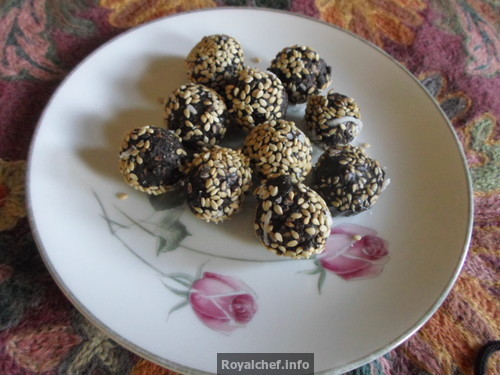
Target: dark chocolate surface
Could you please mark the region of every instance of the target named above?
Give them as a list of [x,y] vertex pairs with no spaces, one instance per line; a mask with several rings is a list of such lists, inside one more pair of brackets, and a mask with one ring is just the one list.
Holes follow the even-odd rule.
[[301,183],[293,184],[289,175],[273,175],[257,188],[255,193],[258,201],[255,220],[255,232],[265,247],[278,255],[283,255],[295,258],[307,258],[324,250],[325,244],[329,234],[331,222],[327,206],[323,199],[313,190]]
[[305,119],[306,129],[308,134],[314,142],[324,148],[333,147],[339,145],[345,145],[350,143],[360,134],[362,127],[359,109],[354,99],[339,93],[330,90],[326,96],[318,95],[311,95],[308,100],[305,115]]
[[193,213],[199,218],[217,223],[227,219],[240,210],[243,201],[245,192],[249,189],[251,182],[251,172],[247,158],[238,151],[222,147],[216,146],[211,149],[195,156],[187,174],[185,183],[186,193],[186,202]]
[[268,121],[276,119],[281,119],[286,116],[288,105],[288,98],[284,87],[280,80],[273,74],[268,72],[264,72],[257,69],[248,68],[239,72],[237,76],[225,87],[225,98],[231,120],[236,124],[246,130],[250,130],[259,124]]
[[120,153],[120,167],[127,183],[138,190],[144,191],[150,194],[157,194],[171,190],[179,184],[184,176],[182,168],[186,161],[187,155],[179,139],[173,131],[162,128],[148,126],[140,128],[134,129],[125,136],[122,145]]
[[276,173],[289,174],[293,182],[302,181],[312,168],[312,147],[308,138],[293,122],[284,120],[278,120],[261,124],[254,128],[248,135],[245,141],[243,151],[249,158],[257,179],[264,179],[268,175]]
[[322,154],[314,168],[312,186],[325,200],[334,216],[350,216],[367,210],[373,206],[383,190],[385,177],[385,173],[377,161],[366,156],[361,149],[353,146],[348,145],[329,149]]
[[318,93],[329,85],[331,81],[331,68],[314,50],[309,47],[296,45],[291,47],[287,47],[280,51],[272,61],[269,70],[278,76],[278,77],[284,84],[291,104],[305,103],[310,95]]
[[188,79],[192,82],[204,84],[212,88],[218,92],[223,93],[225,87],[230,79],[235,76],[238,72],[244,68],[244,52],[239,42],[233,37],[223,34],[207,35],[191,50],[186,60]]
[[226,132],[228,123],[228,116],[224,100],[215,91],[204,85],[193,83],[188,83],[175,90],[170,96],[165,104],[165,108],[164,117],[166,126],[174,131],[181,139],[185,147],[194,150],[199,150],[204,147],[211,147],[219,143],[223,138]]

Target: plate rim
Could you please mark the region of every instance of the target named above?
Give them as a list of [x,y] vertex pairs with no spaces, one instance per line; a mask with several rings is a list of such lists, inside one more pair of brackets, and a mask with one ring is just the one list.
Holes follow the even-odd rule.
[[203,13],[237,11],[246,12],[278,13],[291,17],[295,17],[322,24],[353,37],[372,48],[387,58],[413,80],[430,100],[447,125],[447,129],[451,133],[459,154],[462,168],[466,179],[467,196],[468,200],[467,211],[467,231],[465,235],[461,254],[457,261],[453,273],[441,292],[440,296],[418,320],[400,335],[382,347],[373,350],[365,356],[335,368],[317,372],[319,374],[340,374],[360,367],[386,354],[410,338],[435,314],[449,294],[456,282],[461,272],[469,251],[474,220],[474,194],[472,180],[463,146],[450,121],[436,99],[430,94],[422,83],[401,63],[380,47],[346,29],[330,23],[324,20],[303,14],[280,9],[242,6],[218,6],[210,8],[204,8],[176,13],[161,17],[127,29],[112,37],[91,52],[76,64],[59,83],[46,104],[36,124],[29,147],[27,158],[26,179],[25,178],[27,218],[39,253],[53,280],[72,305],[94,326],[119,345],[142,358],[155,363],[170,370],[185,374],[198,374],[203,375],[212,373],[192,368],[154,354],[127,339],[101,321],[82,303],[66,285],[53,264],[43,243],[35,221],[32,200],[32,189],[31,178],[34,150],[42,124],[49,109],[61,89],[80,67],[102,50],[106,48],[112,43],[154,23],[164,22],[176,17],[188,17],[193,14]]

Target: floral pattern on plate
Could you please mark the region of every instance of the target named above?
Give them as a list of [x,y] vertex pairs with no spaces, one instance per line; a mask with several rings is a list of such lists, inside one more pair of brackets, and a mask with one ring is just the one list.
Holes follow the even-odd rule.
[[[156,256],[182,248],[214,258],[249,261],[245,259],[233,258],[210,254],[202,250],[189,248],[182,245],[183,239],[191,235],[186,227],[180,220],[185,208],[181,191],[148,198],[154,212],[164,212],[158,223],[146,227],[145,220],[135,219],[120,209],[116,209],[132,224],[123,224],[110,217],[98,195],[94,193],[101,209],[101,215],[106,221],[111,233],[115,237],[131,252],[160,275],[161,281],[169,291],[184,298],[170,309],[168,315],[189,305],[200,321],[208,327],[220,333],[229,334],[238,328],[245,327],[257,312],[256,294],[247,284],[237,277],[206,271],[202,273],[202,269],[206,262],[200,266],[195,276],[183,272],[167,273],[149,263],[120,237],[117,230],[135,227],[156,238]],[[389,259],[388,250],[388,242],[377,235],[377,231],[370,228],[354,224],[342,224],[332,228],[324,252],[306,262],[313,262],[316,268],[302,273],[311,274],[319,274],[318,289],[320,293],[326,278],[326,271],[331,271],[347,281],[374,277],[380,274]]]
[[218,274],[213,272],[201,272],[201,267],[196,277],[184,273],[166,274],[165,278],[177,283],[176,287],[171,286],[164,279],[163,283],[170,291],[177,295],[184,297],[183,301],[173,307],[170,311],[171,313],[189,304],[198,318],[208,327],[216,331],[228,334],[238,328],[245,327],[247,323],[251,320],[257,311],[256,294],[243,281],[236,277]]
[[[208,327],[220,333],[229,334],[236,329],[244,327],[248,324],[257,311],[256,294],[250,287],[239,278],[207,271],[202,273],[202,269],[205,263],[200,266],[195,276],[185,273],[165,273],[143,259],[140,254],[130,247],[117,232],[118,229],[130,228],[129,226],[110,218],[99,196],[94,192],[96,198],[101,209],[101,214],[108,224],[111,234],[144,263],[160,274],[161,281],[169,291],[184,298],[182,301],[171,308],[169,314],[189,305],[200,321]],[[119,209],[120,213],[136,227],[156,238],[157,245],[156,250],[157,255],[175,250],[182,247],[180,243],[186,236],[190,235],[185,226],[179,219],[185,208],[179,191],[148,198],[155,211],[166,211],[153,230],[147,227],[142,220],[137,220]],[[205,255],[211,255],[200,250],[184,248]]]
[[319,274],[318,287],[320,293],[326,277],[326,271],[332,272],[346,280],[351,280],[369,278],[377,276],[381,273],[385,264],[389,261],[388,248],[388,242],[378,236],[375,230],[362,226],[354,224],[342,224],[332,228],[331,233],[327,241],[325,251],[314,259],[315,269],[304,272],[310,274]]

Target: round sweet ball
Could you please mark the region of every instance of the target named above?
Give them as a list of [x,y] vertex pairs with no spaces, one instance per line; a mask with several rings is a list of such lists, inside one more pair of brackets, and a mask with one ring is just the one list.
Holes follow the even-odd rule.
[[346,145],[327,149],[319,158],[314,168],[312,186],[326,201],[333,216],[351,216],[370,209],[375,203],[389,182],[385,176],[385,172],[377,161],[367,156],[362,149],[351,145]]
[[195,45],[186,58],[187,70],[188,79],[192,82],[200,83],[208,86],[219,92],[223,92],[228,80],[238,72],[244,68],[244,52],[239,42],[233,37],[223,34],[212,35],[204,36],[201,41]]
[[295,183],[303,180],[312,168],[312,158],[313,150],[309,139],[292,121],[282,120],[277,120],[260,124],[250,131],[245,140],[243,149],[243,153],[248,156],[256,178],[261,180],[272,174],[286,174],[290,175],[291,181]]
[[256,69],[252,68],[248,68],[240,71],[232,82],[225,88],[225,96],[229,114],[233,121],[243,129],[250,130],[260,123],[271,120],[284,118],[286,116],[288,104],[287,94],[282,83],[274,74]]
[[211,147],[219,143],[226,133],[228,118],[226,107],[223,99],[213,90],[206,86],[195,83],[188,83],[181,86],[174,91],[166,101],[164,109],[164,117],[166,127],[174,131],[181,139],[186,148],[196,150],[205,147]]
[[245,192],[251,187],[251,171],[248,160],[240,151],[229,148],[216,146],[204,152],[195,155],[188,169],[185,184],[187,205],[195,216],[208,222],[218,223],[230,218],[234,214],[239,211],[245,198]]
[[147,125],[134,129],[126,133],[123,138],[119,155],[120,170],[124,177],[126,183],[135,189],[152,195],[156,195],[167,192],[176,188],[182,181],[184,177],[183,169],[187,161],[187,154],[183,146],[179,137],[171,130]]
[[269,70],[277,75],[284,84],[291,104],[305,103],[310,95],[315,94],[324,89],[331,83],[331,67],[320,57],[318,53],[308,46],[299,45],[295,45],[291,47],[287,47],[280,51],[272,61]]
[[354,99],[339,93],[330,90],[326,96],[320,95],[311,95],[308,100],[305,115],[306,130],[312,141],[313,141],[325,149],[339,145],[345,145],[350,143],[358,136],[362,129],[362,123],[359,108]]
[[321,253],[325,248],[326,241],[330,233],[331,217],[328,207],[322,197],[316,192],[302,183],[293,184],[288,175],[273,175],[257,188],[255,192],[258,203],[254,226],[257,236],[265,247],[276,254],[282,256],[288,256],[294,258],[308,258],[312,255]]

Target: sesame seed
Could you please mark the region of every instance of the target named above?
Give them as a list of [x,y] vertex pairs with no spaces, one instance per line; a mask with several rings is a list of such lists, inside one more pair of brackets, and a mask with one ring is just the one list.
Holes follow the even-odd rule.
[[311,235],[311,236],[316,234],[317,232],[315,228],[313,227],[307,227],[305,230],[307,234]]
[[276,196],[278,194],[278,190],[279,191],[277,186],[271,186],[270,188],[270,192],[271,196]]
[[127,193],[119,192],[121,193],[117,193],[117,195],[116,195],[118,199],[123,200],[127,199],[128,198],[128,194]]
[[273,210],[277,215],[283,215],[283,211],[281,207],[282,206],[276,205],[274,205]]

